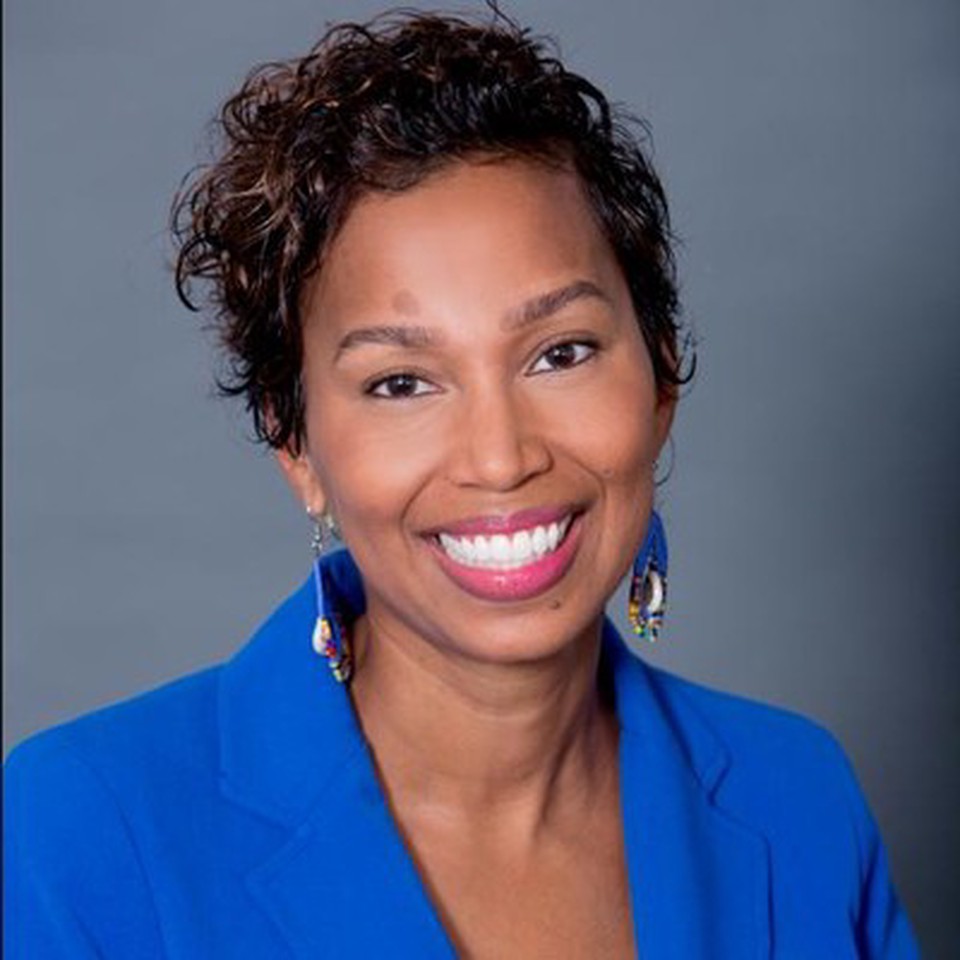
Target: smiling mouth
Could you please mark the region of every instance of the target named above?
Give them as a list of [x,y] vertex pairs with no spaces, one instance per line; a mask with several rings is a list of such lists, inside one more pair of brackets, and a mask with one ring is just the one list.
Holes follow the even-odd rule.
[[564,541],[574,519],[572,511],[555,522],[534,525],[509,534],[501,533],[491,535],[457,536],[442,532],[436,535],[436,541],[445,555],[454,562],[462,566],[474,569],[496,571],[514,571],[538,562],[557,551]]

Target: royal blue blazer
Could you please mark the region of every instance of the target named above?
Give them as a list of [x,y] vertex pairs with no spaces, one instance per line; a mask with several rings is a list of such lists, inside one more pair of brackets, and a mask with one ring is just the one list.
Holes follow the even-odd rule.
[[[5,770],[5,956],[10,960],[307,960],[311,958],[450,958],[457,955],[392,818],[346,691],[310,647],[317,602],[309,582],[280,607],[232,661],[36,736],[12,752]],[[828,733],[794,715],[700,687],[643,664],[606,624],[602,668],[612,672],[621,732],[619,751],[622,811],[636,941],[640,960],[822,960],[917,957],[915,941],[892,886],[884,848],[848,762]],[[358,611],[363,603],[357,572],[345,552],[333,563],[340,600]]]

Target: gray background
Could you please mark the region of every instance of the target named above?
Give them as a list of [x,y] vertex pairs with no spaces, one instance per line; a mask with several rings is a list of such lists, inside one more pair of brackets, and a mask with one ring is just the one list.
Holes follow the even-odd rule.
[[[960,460],[960,5],[953,0],[754,2],[675,0],[594,3],[514,1],[507,8],[537,29],[555,33],[570,63],[649,119],[679,229],[685,308],[700,337],[700,373],[678,416],[674,471],[661,496],[672,548],[671,611],[665,638],[649,659],[701,681],[801,710],[832,728],[850,752],[887,839],[901,890],[930,957],[956,956],[960,937],[960,636],[958,464]],[[4,430],[4,594],[6,747],[42,727],[227,656],[308,570],[308,529],[267,455],[249,445],[241,413],[212,398],[209,339],[174,299],[167,270],[166,207],[180,177],[203,153],[203,125],[254,62],[303,52],[328,19],[371,14],[379,5],[298,0],[11,0],[4,4]]]

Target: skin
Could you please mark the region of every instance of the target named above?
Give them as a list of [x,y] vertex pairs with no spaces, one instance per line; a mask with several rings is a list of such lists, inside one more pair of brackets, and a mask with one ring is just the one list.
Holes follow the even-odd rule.
[[[637,551],[653,503],[653,463],[669,431],[676,397],[659,393],[622,272],[574,173],[521,160],[454,164],[401,194],[365,196],[358,201],[303,292],[306,441],[301,452],[280,451],[278,462],[305,508],[332,511],[363,576],[369,609],[353,628],[357,667],[350,691],[394,815],[446,928],[465,957],[633,957],[634,952],[619,803],[616,718],[596,683],[602,611]],[[466,593],[438,564],[432,534],[460,520],[558,504],[581,510],[578,550],[567,573],[545,592],[526,600],[490,601]],[[553,309],[529,310],[539,297],[562,289],[568,298]]]

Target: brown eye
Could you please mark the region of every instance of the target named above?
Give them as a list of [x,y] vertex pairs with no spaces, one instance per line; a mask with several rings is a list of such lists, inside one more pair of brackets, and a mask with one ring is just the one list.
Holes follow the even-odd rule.
[[592,357],[596,352],[597,348],[595,344],[578,341],[571,341],[555,344],[544,351],[531,368],[530,373],[538,373],[564,370],[577,366]]
[[371,384],[366,391],[371,396],[388,399],[406,399],[430,393],[435,392],[434,386],[422,378],[411,373],[397,373],[380,379]]

